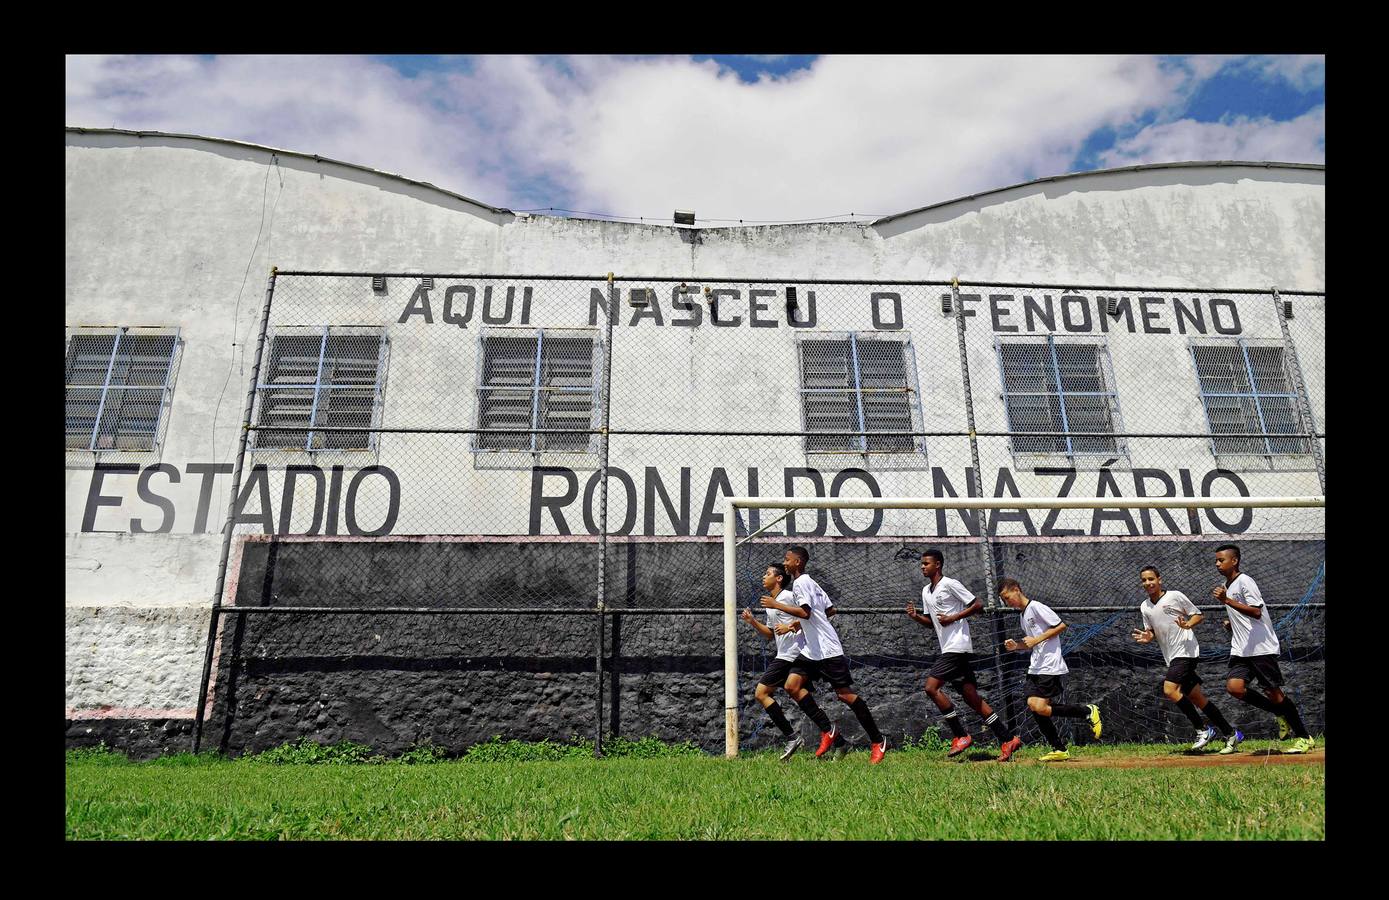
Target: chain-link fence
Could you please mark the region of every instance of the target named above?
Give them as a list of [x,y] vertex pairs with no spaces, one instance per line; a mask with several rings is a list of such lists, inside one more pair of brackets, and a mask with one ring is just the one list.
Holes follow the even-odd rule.
[[[1324,296],[1267,292],[885,282],[388,274],[280,273],[272,277],[235,486],[204,685],[221,745],[236,752],[309,733],[399,747],[426,740],[456,748],[491,736],[650,735],[722,748],[722,515],[725,496],[1112,496],[1303,495],[1324,493]],[[1304,692],[1321,693],[1319,629],[1324,618],[1324,524],[1256,516],[1228,524],[1169,510],[1100,511],[1080,519],[1041,512],[904,511],[888,520],[863,510],[795,512],[756,540],[767,554],[793,540],[811,545],[819,559],[853,561],[862,577],[839,599],[854,664],[878,667],[864,693],[882,704],[888,733],[921,734],[920,681],[935,652],[918,639],[910,649],[887,619],[922,587],[913,562],[894,558],[929,541],[954,547],[953,572],[988,600],[991,619],[975,626],[979,635],[1003,634],[994,581],[1024,571],[1057,606],[1138,604],[1137,567],[1180,545],[1195,578],[1213,539],[1261,539],[1271,528],[1322,575],[1288,640],[1310,660]],[[1090,665],[1128,704],[1151,679],[1124,640],[1134,617],[1094,611],[1078,620],[1087,637],[1073,672]],[[748,699],[761,666],[762,641],[745,629],[739,659]],[[744,715],[744,745],[764,740],[756,715]],[[756,532],[774,517],[749,510],[739,533]],[[1136,713],[1130,733],[1158,737]]]

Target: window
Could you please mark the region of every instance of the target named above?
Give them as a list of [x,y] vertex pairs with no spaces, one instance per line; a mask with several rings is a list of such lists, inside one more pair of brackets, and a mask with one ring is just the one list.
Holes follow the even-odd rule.
[[68,342],[66,368],[66,446],[67,450],[106,451],[152,451],[158,442],[163,409],[167,402],[178,339],[177,332],[133,333],[128,327],[113,331],[73,333]]
[[[259,398],[254,445],[256,449],[295,449],[308,451],[334,449],[374,449],[373,425],[380,405],[382,361],[386,350],[386,336],[378,329],[325,329],[315,334],[277,334],[269,344],[268,362],[256,390]],[[359,431],[319,431],[319,427],[364,429]]]
[[512,333],[498,330],[482,335],[482,369],[478,389],[479,429],[576,429],[586,433],[552,434],[523,433],[507,434],[477,434],[474,446],[477,451],[506,451],[588,453],[595,407],[595,361],[597,345],[592,336],[557,330]]
[[[1065,341],[1059,342],[1050,334],[1044,340],[998,343],[1004,398],[1014,453],[1063,454],[1121,454],[1123,450],[1114,435],[1118,409],[1106,348],[1102,344]],[[1018,435],[1027,432],[1056,432],[1032,437]]]
[[915,370],[908,341],[848,333],[841,336],[809,337],[798,340],[804,432],[828,432],[805,437],[806,453],[912,453],[924,445],[911,435],[855,435],[842,432],[910,432],[917,429],[921,419]]
[[1301,432],[1297,407],[1298,397],[1288,372],[1282,346],[1253,346],[1245,339],[1215,344],[1193,345],[1192,350],[1210,432],[1214,434],[1243,434],[1256,436],[1213,438],[1215,454],[1285,455],[1309,453],[1305,438],[1280,438],[1272,435]]

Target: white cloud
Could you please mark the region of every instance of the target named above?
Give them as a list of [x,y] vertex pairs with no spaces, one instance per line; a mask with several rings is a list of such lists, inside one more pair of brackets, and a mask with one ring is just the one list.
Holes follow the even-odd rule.
[[566,171],[580,208],[663,217],[676,207],[694,207],[701,217],[760,219],[813,217],[837,213],[884,214],[1064,169],[1086,137],[1098,126],[1121,126],[1171,94],[1178,80],[1151,60],[1059,56],[1035,58],[826,57],[788,78],[748,85],[711,62],[695,64],[683,59],[581,60],[574,80],[532,60],[484,60],[473,75],[504,93],[525,95],[528,114],[516,125],[544,138],[530,141],[554,168]]
[[[556,206],[662,219],[676,208],[695,208],[701,218],[794,219],[841,213],[890,214],[973,192],[1066,171],[1086,138],[1101,126],[1130,131],[1144,114],[1165,121],[1199,81],[1219,70],[1226,60],[1198,57],[1174,67],[1149,57],[884,57],[820,57],[808,68],[749,84],[711,60],[697,63],[687,58],[481,57],[468,72],[425,72],[410,78],[379,62],[352,57],[69,57],[67,64],[68,124],[188,132],[240,139],[328,156],[416,178],[498,206]],[[1175,139],[1175,133],[1144,129],[1122,152]]]
[[1307,92],[1323,86],[1325,81],[1325,57],[1321,55],[1255,56],[1248,61],[1249,70],[1269,80],[1285,80],[1299,91]]
[[382,63],[352,57],[221,57],[213,58],[165,57],[69,57],[67,61],[67,124],[187,133],[236,139],[335,158],[434,183],[487,202],[501,192],[500,182],[482,177],[485,166],[458,165],[460,147],[477,148],[485,143],[470,119],[446,119],[432,101],[441,84],[441,75],[407,78]]
[[1203,123],[1188,119],[1148,127],[1102,154],[1102,160],[1107,167],[1159,162],[1198,160],[1226,160],[1325,163],[1325,107],[1319,106],[1294,120],[1280,122],[1265,118],[1232,117],[1215,123]]

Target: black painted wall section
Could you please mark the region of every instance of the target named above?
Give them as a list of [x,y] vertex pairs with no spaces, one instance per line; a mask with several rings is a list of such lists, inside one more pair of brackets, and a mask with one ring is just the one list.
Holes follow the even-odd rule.
[[[428,741],[457,753],[494,735],[530,740],[594,736],[598,616],[536,613],[478,615],[256,615],[227,617],[215,675],[214,712],[205,729],[204,746],[238,756],[307,736],[326,743],[349,739],[391,754]],[[480,544],[433,542],[256,542],[245,545],[236,604],[356,607],[369,605],[593,607],[595,544],[559,541]],[[1067,612],[1072,639],[1091,626],[1106,625],[1066,656],[1071,669],[1067,700],[1099,703],[1106,720],[1105,741],[1189,741],[1191,726],[1159,693],[1163,664],[1154,648],[1138,647],[1127,636],[1139,619],[1138,567],[1151,562],[1162,568],[1166,584],[1205,606],[1219,577],[1211,563],[1217,542],[1140,541],[1075,544],[1007,542],[993,544],[998,573],[1020,579],[1027,595],[1054,605],[1126,605],[1133,612]],[[940,723],[921,686],[938,650],[933,630],[908,620],[903,609],[920,598],[919,552],[930,542],[816,544],[811,540],[811,572],[846,613],[834,619],[852,664],[857,688],[894,744]],[[628,736],[694,741],[713,753],[723,751],[722,616],[624,613],[605,616],[604,731]],[[689,542],[617,542],[608,561],[609,607],[722,607],[721,544]],[[1269,603],[1325,602],[1324,579],[1308,594],[1324,555],[1324,541],[1242,541],[1246,570],[1260,582]],[[1008,655],[995,667],[993,636],[1020,636],[1016,613],[1007,609],[971,620],[981,691],[999,711],[1035,736],[1017,689],[1026,670],[1027,654]],[[1311,610],[1284,637],[1286,687],[1313,733],[1324,733],[1324,610]],[[770,746],[781,738],[751,696],[771,647],[740,621],[740,723],[744,750]],[[1224,695],[1226,639],[1217,611],[1197,630],[1204,649],[1220,653],[1200,666],[1209,696],[1252,737],[1272,737],[1273,719]],[[757,607],[761,572],[786,546],[770,543],[741,552],[739,605]],[[981,546],[946,544],[947,573],[984,595]],[[822,688],[817,696],[854,744],[867,745],[861,729],[849,710]],[[109,733],[135,747],[154,747],[168,727],[152,724]],[[967,728],[989,745],[980,720],[955,697]],[[814,729],[783,695],[782,706],[809,739]]]
[[94,748],[104,743],[107,747],[121,750],[134,759],[150,759],[170,754],[190,751],[194,726],[193,719],[66,719],[66,749]]

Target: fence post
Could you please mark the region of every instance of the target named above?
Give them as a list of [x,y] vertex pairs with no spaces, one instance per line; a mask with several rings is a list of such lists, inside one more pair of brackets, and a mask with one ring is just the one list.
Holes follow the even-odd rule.
[[600,435],[600,519],[598,549],[597,598],[596,698],[595,758],[602,758],[603,705],[603,660],[605,649],[606,562],[608,521],[608,478],[611,377],[611,366],[613,350],[614,318],[618,314],[613,272],[608,272],[607,322],[604,361],[603,387],[601,393],[603,422]]
[[[959,290],[959,280],[957,276],[952,279],[951,289],[952,311],[957,320],[957,337],[963,383],[963,391],[972,464],[979,497],[984,497],[984,481],[979,452],[966,343],[966,323]],[[1002,626],[999,607],[995,595],[996,572],[993,547],[988,535],[988,511],[979,510],[979,537],[983,552],[986,577],[985,594],[994,645],[993,665],[1000,689],[1003,684],[1003,669],[1000,649]],[[1011,710],[1004,708],[1012,720]]]
[[211,666],[220,614],[233,527],[233,518],[239,490],[254,403],[276,279],[276,269],[272,268],[268,283],[253,367],[246,400],[236,461],[231,485],[216,585],[210,617],[208,635],[195,715],[193,749],[195,754],[200,751],[204,715],[211,672]]
[[1283,313],[1282,303],[1277,287],[1270,289],[1275,308],[1275,316],[1279,322],[1286,351],[1288,355],[1288,366],[1298,398],[1297,406],[1299,418],[1303,423],[1303,431],[1309,434],[1309,441],[1317,471],[1321,494],[1326,492],[1324,460],[1317,432],[1315,419],[1302,375],[1300,363],[1286,318]]

